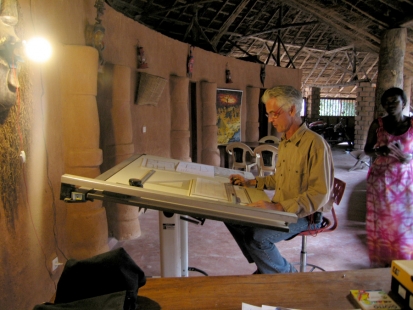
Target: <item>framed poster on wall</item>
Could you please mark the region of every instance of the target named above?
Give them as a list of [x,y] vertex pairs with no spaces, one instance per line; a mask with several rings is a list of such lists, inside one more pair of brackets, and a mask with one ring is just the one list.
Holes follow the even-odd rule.
[[241,141],[241,110],[242,96],[243,92],[241,90],[223,89],[217,89],[216,102],[217,119],[218,135],[218,145],[227,144],[233,142],[237,142]]

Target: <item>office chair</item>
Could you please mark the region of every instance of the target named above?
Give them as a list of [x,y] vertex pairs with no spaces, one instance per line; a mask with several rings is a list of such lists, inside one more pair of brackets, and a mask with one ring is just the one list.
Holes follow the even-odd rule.
[[[286,240],[290,240],[297,236],[302,236],[302,243],[300,259],[300,263],[293,263],[293,265],[300,265],[300,272],[305,272],[307,266],[311,267],[310,272],[314,271],[316,268],[322,271],[326,271],[324,269],[316,265],[310,264],[307,263],[307,249],[306,251],[307,243],[307,236],[312,236],[317,235],[321,233],[326,233],[334,231],[338,225],[338,220],[333,206],[331,210],[333,221],[325,217],[322,218],[322,223],[320,228],[315,230],[311,230],[303,231]],[[338,206],[342,198],[346,185],[346,183],[341,180],[334,178],[334,184],[333,193],[334,203]]]
[[264,176],[265,172],[269,172],[271,174],[275,173],[276,163],[278,152],[278,148],[273,145],[267,144],[262,144],[264,145],[260,145],[254,149],[254,155],[256,156],[256,160],[259,173],[259,176]]
[[260,139],[259,140],[260,143],[270,143],[279,144],[280,139],[278,137],[269,135],[267,136],[265,136]]
[[[233,142],[228,144],[226,148],[226,152],[232,157],[232,169],[245,169],[245,171],[250,172],[250,169],[256,165],[254,154],[251,148],[245,144],[241,142]],[[247,155],[249,155],[251,160],[247,160]]]

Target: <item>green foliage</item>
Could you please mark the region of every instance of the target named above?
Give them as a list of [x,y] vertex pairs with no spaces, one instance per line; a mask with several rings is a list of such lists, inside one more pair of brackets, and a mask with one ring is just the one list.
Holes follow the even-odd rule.
[[320,116],[355,116],[355,99],[345,99],[325,98],[321,98],[320,101]]

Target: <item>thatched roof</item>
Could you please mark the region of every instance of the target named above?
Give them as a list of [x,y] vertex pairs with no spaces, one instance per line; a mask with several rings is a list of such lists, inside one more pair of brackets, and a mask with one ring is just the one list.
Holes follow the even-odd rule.
[[405,59],[405,74],[411,77],[413,70],[413,0],[254,0],[200,0],[196,1],[176,0],[105,0],[116,10],[146,26],[175,39],[227,56],[270,65],[303,69],[303,87],[317,86],[322,88],[322,96],[355,97],[355,82],[362,80],[374,81],[377,77],[377,69],[380,40],[384,30],[400,27],[407,28],[407,45]]

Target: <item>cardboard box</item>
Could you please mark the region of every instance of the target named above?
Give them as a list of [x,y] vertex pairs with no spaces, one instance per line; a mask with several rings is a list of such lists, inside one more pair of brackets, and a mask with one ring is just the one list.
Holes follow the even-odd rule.
[[392,276],[391,287],[392,292],[400,297],[403,301],[403,306],[409,309],[413,309],[413,260],[393,260],[391,267],[391,272]]

